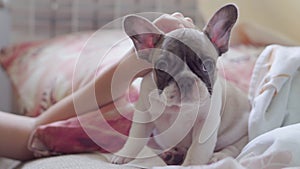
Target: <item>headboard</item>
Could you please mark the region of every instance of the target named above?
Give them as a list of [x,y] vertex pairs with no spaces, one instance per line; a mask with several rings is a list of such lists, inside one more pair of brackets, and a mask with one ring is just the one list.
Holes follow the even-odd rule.
[[5,1],[7,7],[10,11],[12,19],[13,37],[13,42],[16,42],[32,40],[48,38],[67,33],[88,30],[96,30],[115,19],[132,13],[149,12],[171,13],[179,11],[195,20],[196,24],[203,25],[203,19],[200,14],[198,8],[198,0],[11,0]]

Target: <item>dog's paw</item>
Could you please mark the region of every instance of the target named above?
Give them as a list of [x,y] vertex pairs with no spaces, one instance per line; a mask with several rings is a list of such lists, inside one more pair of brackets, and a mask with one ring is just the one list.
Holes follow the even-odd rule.
[[113,157],[111,159],[111,163],[114,164],[124,164],[129,162],[133,160],[133,158],[123,157],[115,155],[113,155]]
[[215,153],[214,153],[208,163],[209,164],[211,164],[219,161],[225,158],[231,156],[224,152],[217,152]]

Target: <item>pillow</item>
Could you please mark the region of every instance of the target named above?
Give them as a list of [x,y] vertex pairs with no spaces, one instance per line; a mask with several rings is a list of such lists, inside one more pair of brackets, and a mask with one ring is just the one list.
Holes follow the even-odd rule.
[[[129,41],[123,41],[116,43],[125,36],[122,31],[103,31],[103,30],[94,35],[90,32],[68,35],[50,40],[29,43],[25,43],[2,49],[0,53],[0,63],[3,67],[11,80],[16,98],[17,111],[21,114],[29,116],[37,116],[46,110],[51,106],[72,92],[72,82],[74,91],[83,86],[93,79],[96,74],[100,74],[111,65],[121,59],[121,58],[131,45]],[[81,69],[73,76],[75,70]],[[105,53],[110,49],[109,54]],[[76,62],[80,59],[80,63]]]

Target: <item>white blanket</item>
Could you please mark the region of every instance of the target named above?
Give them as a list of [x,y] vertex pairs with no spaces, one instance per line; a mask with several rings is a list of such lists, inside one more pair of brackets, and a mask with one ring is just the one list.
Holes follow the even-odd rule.
[[300,64],[300,47],[284,47],[276,45],[272,45],[267,47],[257,60],[252,77],[249,93],[250,100],[252,104],[252,110],[250,114],[249,125],[249,136],[250,140],[264,133],[276,128],[300,122],[300,106],[299,102],[300,92],[300,74],[299,70]]

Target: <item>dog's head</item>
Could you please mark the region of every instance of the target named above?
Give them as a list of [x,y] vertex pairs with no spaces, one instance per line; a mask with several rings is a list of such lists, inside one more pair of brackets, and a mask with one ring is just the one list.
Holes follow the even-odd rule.
[[167,102],[171,104],[177,104],[181,102],[193,102],[193,101],[206,98],[211,95],[216,74],[216,64],[217,58],[227,51],[231,30],[237,19],[237,8],[233,5],[229,4],[218,10],[209,21],[202,32],[198,30],[185,28],[172,31],[164,35],[155,25],[145,18],[135,15],[127,16],[124,21],[124,29],[127,34],[132,40],[139,57],[148,61],[154,65],[154,77],[158,90],[167,97]]

